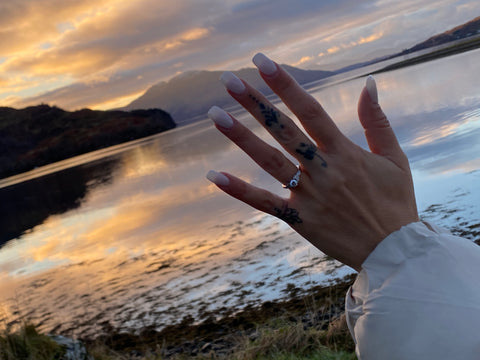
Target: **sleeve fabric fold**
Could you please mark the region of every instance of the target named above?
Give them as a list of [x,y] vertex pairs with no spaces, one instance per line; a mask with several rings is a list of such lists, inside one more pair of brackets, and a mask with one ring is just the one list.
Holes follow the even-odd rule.
[[417,222],[408,225],[390,235],[379,244],[362,265],[362,269],[346,296],[346,310],[348,327],[355,341],[358,360],[382,360],[445,359],[480,360],[480,247],[471,241],[451,235],[450,233],[429,223]]

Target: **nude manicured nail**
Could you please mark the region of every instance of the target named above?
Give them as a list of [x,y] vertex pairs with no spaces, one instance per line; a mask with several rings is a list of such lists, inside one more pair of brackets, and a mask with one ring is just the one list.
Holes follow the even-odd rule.
[[277,67],[275,63],[262,53],[258,53],[253,57],[252,61],[262,73],[266,75],[272,75],[277,71]]
[[229,181],[228,177],[221,173],[217,172],[213,170],[211,170],[207,173],[206,178],[212,182],[217,185],[224,186],[226,186],[230,184],[230,179]]
[[242,94],[245,90],[245,86],[241,80],[231,72],[227,71],[222,74],[220,78],[221,81],[227,89],[237,94]]
[[378,94],[377,90],[376,83],[372,75],[369,75],[366,80],[366,87],[371,99],[373,103],[378,103]]
[[216,106],[212,106],[214,107],[211,107],[207,114],[209,118],[213,121],[218,125],[225,128],[231,128],[233,125],[233,121],[229,114],[222,109]]

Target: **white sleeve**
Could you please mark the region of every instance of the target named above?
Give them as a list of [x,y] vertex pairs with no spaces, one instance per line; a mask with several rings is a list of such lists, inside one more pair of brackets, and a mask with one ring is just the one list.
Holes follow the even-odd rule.
[[379,244],[362,265],[362,269],[346,296],[347,323],[356,344],[358,360],[411,360],[415,359],[436,360],[445,359],[480,360],[480,247],[471,241],[454,236],[449,233],[430,224],[418,222],[410,224],[391,234]]

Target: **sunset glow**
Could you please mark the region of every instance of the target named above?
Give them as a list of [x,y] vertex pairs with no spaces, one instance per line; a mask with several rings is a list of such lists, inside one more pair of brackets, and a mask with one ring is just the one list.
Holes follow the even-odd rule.
[[436,0],[380,1],[358,2],[354,0],[302,2],[277,1],[209,0],[201,2],[184,1],[170,2],[147,0],[93,0],[71,1],[49,0],[20,0],[13,2],[2,2],[0,9],[0,105],[16,107],[46,103],[73,110],[87,107],[101,109],[117,108],[126,105],[146,91],[151,86],[188,70],[234,70],[251,65],[251,56],[258,51],[265,52],[278,62],[311,69],[331,70],[370,58],[401,50],[437,33],[470,20],[480,13],[480,4],[474,1]]

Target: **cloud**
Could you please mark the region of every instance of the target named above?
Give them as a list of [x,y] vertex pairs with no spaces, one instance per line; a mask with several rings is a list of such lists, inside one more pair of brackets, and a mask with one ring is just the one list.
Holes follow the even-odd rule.
[[330,47],[332,48],[327,49],[327,53],[329,54],[333,54],[338,52],[338,50],[339,52],[341,48],[340,47],[335,45],[336,46]]
[[472,1],[434,0],[427,1],[413,0],[398,1],[386,0],[365,3],[352,0],[330,1],[307,0],[297,3],[285,0],[228,1],[207,0],[200,2],[181,0],[170,2],[147,0],[20,0],[13,2],[3,2],[0,6],[0,39],[2,86],[0,101],[18,106],[29,105],[40,101],[71,109],[121,103],[161,80],[166,80],[178,72],[203,69],[210,70],[236,69],[250,65],[251,56],[258,51],[265,52],[279,62],[307,67],[328,65],[340,67],[345,62],[363,61],[368,57],[409,46],[431,34],[470,19],[473,12],[480,10],[480,5]]
[[365,38],[365,37],[360,38],[356,43],[356,45],[361,44],[369,43],[373,41],[375,41],[379,39],[383,36],[383,32],[379,32],[371,35]]
[[299,61],[291,65],[294,66],[298,66],[311,61],[315,58],[311,56],[303,56]]

